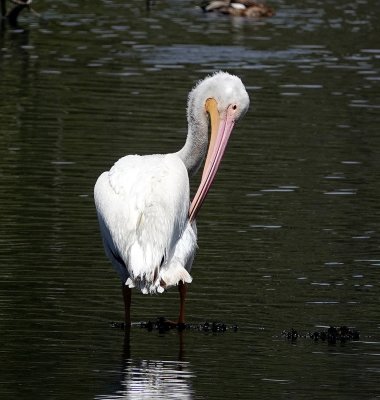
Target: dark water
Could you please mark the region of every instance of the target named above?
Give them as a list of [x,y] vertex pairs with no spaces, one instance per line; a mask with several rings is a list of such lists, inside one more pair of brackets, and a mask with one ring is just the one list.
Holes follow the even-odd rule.
[[[276,17],[261,21],[202,14],[193,1],[157,1],[148,13],[144,2],[88,1],[77,2],[40,0],[33,3],[43,20],[24,12],[20,19],[21,29],[3,27],[0,36],[0,227],[0,399],[257,399],[379,399],[380,357],[379,278],[380,260],[380,90],[380,6],[376,0],[348,1],[270,1],[277,11]],[[239,326],[239,331],[213,335],[194,331],[161,335],[133,327],[129,344],[121,331],[109,328],[109,322],[123,318],[119,282],[103,253],[91,194],[96,177],[122,155],[172,152],[181,147],[186,133],[185,107],[187,94],[195,81],[220,68],[241,76],[252,98],[252,108],[236,129],[217,180],[198,218],[199,244],[187,306],[188,322],[221,321]],[[293,343],[281,338],[281,331],[292,327],[304,333],[331,325],[347,325],[360,331],[360,341],[331,345],[302,338]],[[161,296],[133,295],[133,321],[153,319],[161,315],[175,318],[179,304],[175,289]]]

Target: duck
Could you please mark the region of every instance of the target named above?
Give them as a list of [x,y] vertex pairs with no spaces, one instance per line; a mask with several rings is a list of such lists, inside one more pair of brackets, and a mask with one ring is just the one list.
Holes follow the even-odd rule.
[[218,12],[222,14],[237,16],[251,17],[256,18],[268,17],[272,17],[275,13],[273,8],[265,4],[250,0],[205,0],[201,2],[201,7],[204,12]]

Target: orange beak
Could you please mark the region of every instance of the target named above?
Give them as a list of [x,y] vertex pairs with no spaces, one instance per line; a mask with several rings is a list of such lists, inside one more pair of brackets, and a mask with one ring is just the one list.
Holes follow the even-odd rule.
[[211,125],[211,134],[209,147],[200,185],[190,206],[189,217],[191,223],[196,217],[202,205],[213,182],[226,148],[227,144],[235,123],[234,114],[229,106],[225,115],[222,119],[217,108],[217,103],[215,99],[211,98],[206,101],[206,111],[209,113]]

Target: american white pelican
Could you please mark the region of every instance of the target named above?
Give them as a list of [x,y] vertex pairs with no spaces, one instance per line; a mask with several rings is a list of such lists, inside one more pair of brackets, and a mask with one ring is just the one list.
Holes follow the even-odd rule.
[[[197,232],[195,218],[213,181],[235,123],[245,114],[249,105],[249,97],[243,84],[239,78],[224,72],[219,72],[199,82],[189,94],[187,111],[188,131],[186,142],[182,149],[175,153],[142,156],[136,155],[128,155],[118,160],[109,171],[102,173],[95,184],[94,197],[105,251],[122,281],[125,310],[125,326],[130,327],[131,288],[137,287],[144,293],[160,293],[171,286],[178,285],[180,296],[180,309],[178,323],[184,324],[184,303],[187,289],[186,284],[192,281],[190,272],[197,245]],[[190,197],[189,177],[195,174],[208,152],[200,185],[191,204]],[[211,126],[210,143],[208,147],[208,130],[209,120]]]

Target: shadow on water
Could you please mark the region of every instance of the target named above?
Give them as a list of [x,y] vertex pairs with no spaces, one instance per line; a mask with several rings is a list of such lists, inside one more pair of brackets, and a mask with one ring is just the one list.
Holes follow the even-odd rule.
[[159,359],[155,360],[134,358],[131,344],[130,333],[126,332],[124,336],[123,348],[120,366],[116,367],[113,373],[113,378],[107,385],[107,394],[101,394],[94,397],[98,400],[115,399],[139,399],[143,398],[150,399],[193,399],[192,377],[194,376],[191,370],[190,363],[185,361],[184,356],[184,332],[178,332],[178,356],[177,360],[171,360]]

